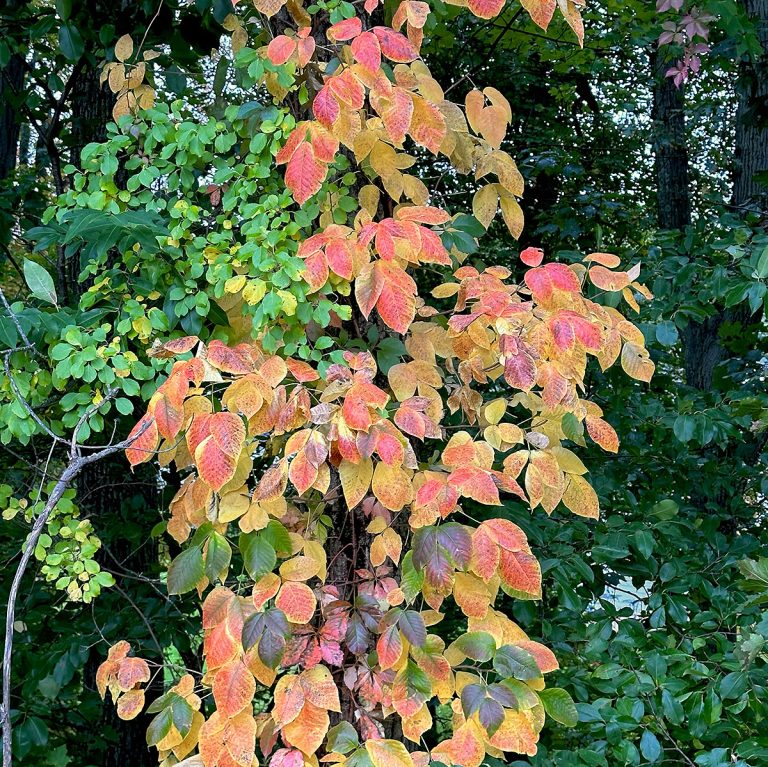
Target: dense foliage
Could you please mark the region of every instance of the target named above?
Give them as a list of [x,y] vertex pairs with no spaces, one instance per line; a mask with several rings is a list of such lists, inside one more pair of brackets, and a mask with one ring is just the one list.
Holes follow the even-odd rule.
[[[3,546],[11,577],[35,520],[42,524],[15,609],[10,715],[15,762],[38,765],[156,763],[220,764],[350,762],[361,764],[705,765],[761,765],[766,758],[765,711],[768,570],[763,543],[765,408],[762,326],[768,269],[765,217],[765,2],[567,2],[390,4],[230,2],[92,4],[7,1],[0,8],[0,214],[4,223],[0,339],[2,344]],[[60,494],[56,480],[78,461],[134,430],[128,453],[88,464]]]

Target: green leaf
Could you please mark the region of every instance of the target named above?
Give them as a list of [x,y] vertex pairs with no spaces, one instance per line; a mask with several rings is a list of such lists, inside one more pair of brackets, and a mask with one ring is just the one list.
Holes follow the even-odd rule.
[[644,758],[649,762],[655,762],[659,760],[662,754],[662,749],[657,737],[649,730],[645,730],[640,741],[640,750]]
[[647,560],[653,552],[655,546],[655,542],[652,534],[647,530],[637,530],[633,535],[633,543],[638,552]]
[[212,532],[208,540],[205,561],[205,574],[209,581],[214,582],[218,579],[225,580],[228,569],[230,564],[232,551],[230,545],[224,536],[216,532]]
[[768,244],[762,251],[758,259],[756,268],[757,276],[761,279],[768,277]]
[[358,734],[352,725],[348,722],[342,721],[328,731],[326,743],[328,752],[334,752],[342,754],[346,754],[358,747],[359,743]]
[[578,713],[574,703],[571,697],[564,689],[558,688],[549,688],[539,692],[539,696],[544,706],[546,712],[551,718],[567,727],[574,727],[578,721]]
[[273,570],[277,561],[275,549],[269,541],[259,533],[242,533],[239,539],[239,545],[245,569],[253,579],[257,579]]
[[472,631],[462,635],[452,644],[467,657],[477,661],[484,662],[490,660],[496,648],[495,640],[491,634],[481,631]]
[[167,585],[169,594],[182,594],[195,588],[198,582],[202,580],[205,575],[205,571],[201,548],[196,545],[187,549],[174,559],[168,570]]
[[147,729],[146,738],[147,744],[151,746],[155,745],[163,739],[169,732],[173,723],[173,710],[169,707],[163,709],[152,721]]
[[84,44],[79,31],[73,24],[68,22],[61,25],[59,32],[59,46],[65,58],[71,61],[76,61],[83,55],[84,49]]
[[673,322],[669,321],[660,322],[656,327],[656,337],[659,343],[665,346],[674,346],[679,339],[679,334],[677,328]]
[[276,520],[271,520],[267,526],[261,533],[264,538],[274,549],[278,556],[283,557],[287,557],[291,555],[292,551],[292,546],[289,534],[285,526]]
[[25,721],[23,725],[24,730],[27,737],[32,744],[38,747],[45,746],[48,742],[48,728],[44,721],[35,716],[30,716]]
[[53,279],[46,269],[39,264],[28,259],[25,259],[23,268],[25,280],[33,296],[38,299],[54,305],[57,305],[57,295]]
[[56,0],[56,8],[57,12],[62,20],[66,22],[70,18],[72,10],[72,0]]
[[696,422],[694,417],[690,415],[678,415],[673,424],[673,431],[676,437],[680,442],[685,443],[689,442],[694,437]]
[[513,645],[505,645],[496,652],[493,663],[495,670],[503,677],[513,677],[520,680],[529,680],[541,677],[541,672],[533,655],[524,649]]
[[721,681],[719,687],[719,692],[720,696],[723,700],[739,698],[747,689],[747,678],[745,674],[737,671],[727,674]]

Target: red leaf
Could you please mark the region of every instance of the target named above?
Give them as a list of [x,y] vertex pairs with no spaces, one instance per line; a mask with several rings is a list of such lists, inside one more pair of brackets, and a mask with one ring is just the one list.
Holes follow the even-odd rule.
[[285,35],[279,35],[270,42],[267,49],[267,54],[271,63],[277,66],[284,64],[291,58],[296,48],[296,42],[291,38]]
[[500,13],[504,6],[506,0],[468,0],[468,8],[474,15],[484,19],[490,19],[495,17]]
[[355,16],[332,25],[327,31],[327,38],[333,41],[345,41],[353,38],[359,35],[362,31],[362,24],[361,19]]
[[381,47],[377,37],[371,31],[365,31],[353,40],[351,47],[352,54],[354,59],[371,72],[377,72],[381,67]]
[[328,84],[325,84],[317,94],[313,102],[313,113],[317,120],[325,126],[330,128],[338,118],[340,114],[340,106],[334,97]]
[[316,160],[311,143],[305,142],[300,144],[288,163],[285,178],[286,184],[292,193],[294,198],[300,205],[304,203],[320,189],[327,172],[326,166]]
[[212,436],[209,436],[198,445],[194,455],[200,476],[214,491],[218,492],[234,476],[237,464],[237,459],[222,450]]
[[382,54],[392,61],[400,63],[409,63],[418,58],[418,51],[408,39],[403,35],[387,27],[377,26],[371,30],[378,39],[380,43]]
[[538,267],[542,262],[544,254],[542,249],[533,247],[529,247],[520,252],[520,258],[523,263],[531,267]]

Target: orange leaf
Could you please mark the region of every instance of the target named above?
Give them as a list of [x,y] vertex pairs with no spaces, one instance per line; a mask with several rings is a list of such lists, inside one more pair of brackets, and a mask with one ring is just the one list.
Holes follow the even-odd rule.
[[501,549],[500,554],[499,574],[504,585],[508,588],[532,598],[537,599],[541,597],[541,572],[539,562],[532,554],[523,551],[515,552]]
[[438,108],[420,96],[412,95],[413,105],[413,115],[409,132],[415,142],[425,147],[434,154],[438,153],[447,132],[445,120]]
[[362,23],[359,17],[354,16],[330,26],[326,33],[329,40],[336,41],[345,41],[354,38],[362,32]]
[[144,706],[145,698],[145,694],[143,690],[139,689],[135,689],[127,692],[118,699],[116,708],[118,716],[121,720],[128,721],[134,719],[140,713]]
[[329,669],[322,665],[317,665],[301,673],[301,682],[306,700],[315,706],[327,710],[337,712],[341,711],[338,688]]
[[415,316],[417,287],[412,278],[401,268],[395,264],[384,261],[376,261],[374,265],[374,271],[378,273],[378,278],[381,282],[381,290],[376,304],[378,313],[387,326],[399,333],[406,333]]
[[289,581],[284,583],[275,600],[275,605],[284,612],[289,622],[299,624],[309,623],[315,613],[317,602],[316,598],[311,588],[305,584],[300,582]]
[[403,650],[403,642],[399,631],[396,624],[387,628],[379,637],[376,647],[380,666],[382,670],[386,670],[395,666],[401,655]]
[[233,478],[237,467],[237,459],[222,450],[212,436],[208,436],[198,445],[195,451],[195,460],[200,476],[216,493]]
[[217,711],[200,728],[200,753],[206,767],[251,767],[255,753],[256,724],[252,711],[246,710],[228,720]]
[[327,710],[318,707],[309,702],[305,702],[300,714],[291,722],[282,728],[282,738],[289,744],[299,749],[306,755],[312,755],[319,749],[325,738],[330,722]]
[[126,448],[125,454],[132,467],[150,460],[156,451],[159,441],[158,427],[154,416],[150,413],[146,413],[133,428],[128,436],[127,441],[132,440],[130,447]]
[[254,371],[254,364],[251,345],[246,344],[240,344],[234,347],[230,347],[218,340],[213,340],[208,343],[206,352],[208,362],[220,371],[237,375],[243,375]]
[[242,450],[246,434],[242,418],[232,413],[222,411],[211,415],[208,422],[211,435],[220,449],[228,455],[236,458]]
[[255,681],[251,673],[242,661],[238,658],[223,666],[217,671],[213,681],[212,689],[217,708],[222,713],[229,718],[234,716],[250,705],[256,690]]
[[626,271],[615,272],[599,264],[592,266],[589,270],[590,281],[597,287],[603,290],[610,291],[620,291],[627,287],[632,280]]
[[504,6],[506,0],[468,0],[468,9],[475,15],[484,19],[489,19],[493,18],[499,14]]
[[282,676],[275,687],[274,694],[274,705],[272,714],[276,727],[281,728],[293,721],[298,717],[305,703],[305,694],[299,676],[294,674]]
[[533,22],[544,30],[546,30],[554,14],[556,6],[556,0],[521,0],[521,4],[529,14]]
[[260,578],[253,586],[252,595],[252,601],[257,610],[261,610],[265,603],[276,596],[280,588],[281,582],[280,576],[275,573],[268,573]]
[[594,416],[586,416],[586,425],[587,431],[591,438],[606,451],[614,453],[618,453],[619,443],[618,436],[614,428],[602,418]]
[[411,500],[412,494],[411,483],[407,473],[400,467],[388,465],[380,461],[376,466],[373,476],[372,487],[374,494],[384,507],[392,511],[399,511]]

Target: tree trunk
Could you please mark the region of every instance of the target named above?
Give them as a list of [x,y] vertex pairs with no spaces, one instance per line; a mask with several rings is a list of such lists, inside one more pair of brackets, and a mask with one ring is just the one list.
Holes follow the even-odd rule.
[[651,55],[651,66],[654,78],[652,117],[653,125],[652,143],[655,154],[655,169],[657,184],[658,224],[663,229],[683,229],[691,223],[691,208],[689,184],[689,165],[685,126],[685,104],[684,89],[676,87],[672,79],[664,75],[668,65],[655,49]]
[[112,119],[112,109],[116,99],[105,82],[103,86],[99,82],[100,72],[97,68],[87,67],[77,78],[74,84],[71,101],[72,105],[72,113],[70,162],[79,167],[81,150],[89,143],[103,141],[106,136],[106,123]]
[[20,130],[21,126],[15,96],[22,92],[24,81],[24,63],[22,57],[18,54],[13,54],[6,66],[0,70],[0,180],[6,179],[16,167]]
[[768,196],[768,0],[740,0],[741,5],[754,24],[762,47],[762,54],[756,61],[743,63],[738,84],[738,103],[735,133],[735,158],[733,172],[733,195],[732,204],[739,209],[756,209],[765,216]]

